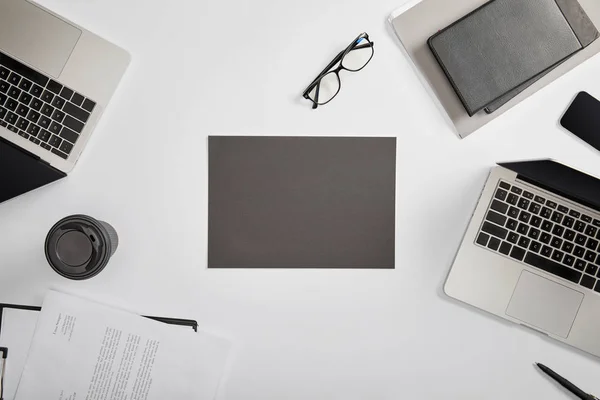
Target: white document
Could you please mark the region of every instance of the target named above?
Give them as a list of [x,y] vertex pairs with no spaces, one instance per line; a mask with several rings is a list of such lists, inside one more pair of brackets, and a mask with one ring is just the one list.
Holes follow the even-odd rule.
[[50,291],[45,300],[37,324],[27,360],[17,391],[16,400],[117,400],[214,399],[227,362],[230,346],[227,341],[207,334],[182,331],[165,324],[73,296]]
[[0,347],[4,347],[8,348],[8,357],[6,361],[6,368],[3,389],[4,400],[14,400],[17,387],[24,367],[26,362],[27,356],[34,334],[39,312],[35,311],[19,309],[4,308],[2,315],[1,329],[0,334]]

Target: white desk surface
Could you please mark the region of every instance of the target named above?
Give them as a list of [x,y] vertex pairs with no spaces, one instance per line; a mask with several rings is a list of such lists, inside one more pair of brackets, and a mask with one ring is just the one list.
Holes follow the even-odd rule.
[[[185,0],[44,0],[40,3],[131,51],[134,61],[75,170],[66,180],[0,205],[0,302],[40,304],[48,287],[84,294],[147,314],[196,318],[202,328],[231,337],[237,345],[236,357],[221,396],[230,400],[378,399],[569,399],[568,395],[533,368],[534,361],[544,362],[592,393],[600,395],[599,360],[446,298],[440,290],[489,169],[496,161],[551,157],[600,176],[600,154],[563,132],[557,122],[575,94],[583,89],[600,98],[600,56],[590,60],[461,142],[447,125],[413,71],[386,22],[389,13],[402,4],[397,0],[209,1]],[[398,137],[397,261],[395,270],[207,270],[206,265],[207,213],[207,138],[209,134],[273,135],[386,135]],[[98,276],[82,283],[65,280],[52,271],[43,256],[43,242],[48,229],[59,219],[72,213],[86,213],[116,226],[122,243],[108,267]],[[375,58],[363,72],[343,74],[343,90],[333,102],[315,111],[299,94],[331,58],[363,30],[375,41]]]

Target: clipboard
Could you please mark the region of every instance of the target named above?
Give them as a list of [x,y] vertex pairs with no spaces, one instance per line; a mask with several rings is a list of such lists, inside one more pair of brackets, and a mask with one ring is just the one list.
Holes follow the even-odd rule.
[[[196,333],[197,331],[198,325],[197,321],[193,320],[173,318],[163,317],[147,316],[143,316],[146,318],[172,325],[185,326],[191,327]],[[0,332],[2,328],[2,318],[4,309],[7,308],[24,310],[35,311],[41,311],[42,307],[36,306],[18,305],[12,304],[0,303]]]

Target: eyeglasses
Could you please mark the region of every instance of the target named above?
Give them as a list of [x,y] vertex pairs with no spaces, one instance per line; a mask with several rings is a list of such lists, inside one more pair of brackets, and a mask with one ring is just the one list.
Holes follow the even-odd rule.
[[[312,101],[314,109],[331,101],[339,92],[341,88],[341,82],[339,72],[342,70],[353,72],[361,71],[370,61],[374,54],[374,42],[371,42],[367,33],[362,33],[344,50],[337,55],[328,65],[306,89],[303,93],[304,98]],[[333,69],[338,64],[337,68]]]

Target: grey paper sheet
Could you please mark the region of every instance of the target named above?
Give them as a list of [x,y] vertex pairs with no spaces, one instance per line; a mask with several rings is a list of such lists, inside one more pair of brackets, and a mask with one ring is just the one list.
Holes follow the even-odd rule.
[[[600,40],[596,40],[587,47],[579,51],[528,87],[491,115],[481,111],[470,118],[428,46],[426,40],[437,32],[485,3],[485,0],[410,0],[403,6],[391,14],[390,21],[393,31],[399,39],[402,49],[433,100],[451,127],[453,127],[460,138],[464,138],[503,114],[507,111],[590,58],[600,52]],[[600,26],[600,0],[579,0],[579,3],[594,25]]]
[[[600,34],[593,23],[590,19],[577,0],[555,0],[574,32],[584,49],[600,37]],[[485,108],[486,113],[491,113],[497,110],[513,98],[543,77],[559,65],[559,64],[550,69],[549,71],[545,71],[504,95],[499,99],[495,101]]]
[[468,114],[472,116],[505,94],[557,64],[582,48],[582,46],[555,0],[492,0],[431,37],[429,44],[434,54],[467,110]]
[[394,268],[395,254],[395,198],[396,138],[334,137],[252,137],[210,136],[209,141],[209,179],[208,268]]

